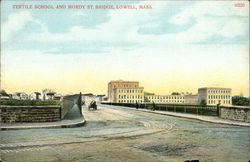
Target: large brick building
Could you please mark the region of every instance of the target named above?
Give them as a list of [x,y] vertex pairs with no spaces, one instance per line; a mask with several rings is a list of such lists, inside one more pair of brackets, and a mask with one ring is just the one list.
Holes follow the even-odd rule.
[[137,102],[142,103],[144,100],[144,89],[143,87],[139,87],[139,82],[137,81],[128,81],[119,80],[115,81],[110,81],[108,84],[108,100],[109,102],[118,103],[135,103]]

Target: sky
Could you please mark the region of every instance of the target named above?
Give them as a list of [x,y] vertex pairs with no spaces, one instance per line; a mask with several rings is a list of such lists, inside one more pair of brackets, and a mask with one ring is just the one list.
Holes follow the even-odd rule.
[[[47,88],[52,89],[59,93],[79,93],[77,92],[100,94],[107,94],[107,85],[110,80],[122,80],[139,81],[146,92],[152,92],[158,94],[169,94],[173,92],[188,92],[197,93],[200,87],[221,87],[232,88],[233,95],[243,94],[249,97],[249,1],[229,1],[225,2],[219,1],[1,1],[1,87],[9,93],[22,92],[32,93]],[[138,9],[57,9],[56,5],[94,5],[113,5],[114,7],[124,5],[133,5]],[[12,5],[32,5],[33,9],[15,9]],[[52,5],[55,9],[35,9],[35,5]],[[139,9],[139,5],[151,5],[153,9]],[[238,2],[244,5],[237,8]]]

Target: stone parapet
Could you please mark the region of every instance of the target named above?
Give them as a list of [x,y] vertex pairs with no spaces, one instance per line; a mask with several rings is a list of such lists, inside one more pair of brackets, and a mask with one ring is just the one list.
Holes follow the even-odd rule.
[[57,121],[61,120],[61,107],[59,106],[7,106],[1,105],[0,108],[0,122],[48,122]]
[[237,121],[250,122],[250,107],[242,106],[220,106],[220,117],[224,119],[236,120]]

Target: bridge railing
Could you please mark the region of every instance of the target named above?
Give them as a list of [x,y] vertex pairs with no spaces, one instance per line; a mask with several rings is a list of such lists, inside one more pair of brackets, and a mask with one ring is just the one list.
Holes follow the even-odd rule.
[[200,105],[182,104],[162,104],[144,103],[138,103],[138,105],[137,105],[133,103],[109,103],[105,102],[107,103],[101,103],[104,104],[118,106],[122,106],[135,108],[137,107],[140,109],[156,110],[165,111],[175,112],[184,113],[195,114],[199,115],[214,116],[218,116],[218,111],[217,106]]

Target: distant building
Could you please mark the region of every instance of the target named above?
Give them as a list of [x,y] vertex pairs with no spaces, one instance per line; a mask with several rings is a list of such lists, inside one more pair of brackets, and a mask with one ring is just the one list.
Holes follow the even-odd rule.
[[149,95],[145,96],[145,102],[163,103],[174,103],[172,104],[181,103],[185,103],[185,96],[183,95]]
[[136,103],[136,102],[140,103],[144,102],[144,87],[139,87],[139,82],[137,81],[127,81],[119,80],[117,81],[110,81],[108,84],[108,100],[109,102],[118,103]]
[[113,101],[110,102],[123,103],[143,103],[144,101],[144,88],[142,87],[138,87],[134,88],[115,88],[114,91],[114,97]]
[[185,98],[184,103],[191,104],[198,104],[198,95],[197,95],[188,94],[184,96],[184,100]]
[[62,95],[60,94],[55,94],[53,99],[59,101],[62,99]]
[[30,94],[29,97],[30,100],[41,100],[42,98],[42,96],[40,92],[34,92]]
[[84,102],[89,104],[90,102],[96,99],[96,96],[91,93],[86,93],[88,94],[82,94],[82,101],[84,101]]
[[199,88],[198,91],[198,103],[200,103],[204,101],[208,105],[216,105],[220,103],[222,105],[232,105],[232,99],[231,92],[232,92],[231,88],[226,88],[210,87],[206,87],[204,88]]
[[100,102],[99,103],[103,101],[105,96],[106,95],[97,95],[96,98],[96,102]]
[[29,95],[23,92],[16,92],[16,93],[12,95],[13,100],[14,99],[21,100],[28,100],[29,99]]

